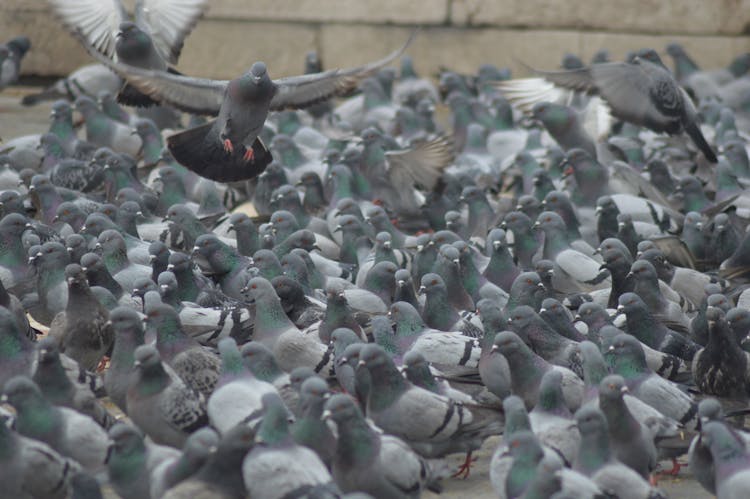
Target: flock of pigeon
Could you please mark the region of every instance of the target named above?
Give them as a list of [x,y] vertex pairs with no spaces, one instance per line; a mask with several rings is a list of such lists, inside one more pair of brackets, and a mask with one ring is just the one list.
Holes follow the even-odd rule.
[[[117,0],[49,0],[58,18],[97,60],[22,102],[27,105],[55,99],[46,134],[9,138],[0,147],[0,412],[0,498],[98,498],[106,488],[123,498],[406,498],[441,489],[441,479],[469,475],[473,454],[491,435],[503,435],[490,463],[490,483],[499,498],[659,498],[657,463],[672,459],[675,473],[686,460],[697,482],[720,499],[750,498],[750,436],[741,429],[750,391],[750,239],[745,233],[750,216],[750,54],[741,55],[726,69],[702,71],[678,44],[667,47],[675,71],[668,70],[654,50],[641,50],[616,63],[601,51],[588,65],[568,53],[558,71],[535,71],[535,78],[511,79],[509,71],[486,63],[473,76],[442,69],[438,85],[416,73],[404,47],[378,61],[352,69],[323,71],[315,53],[306,55],[305,75],[272,80],[262,61],[234,81],[199,80],[173,70],[184,40],[208,6],[204,0],[139,0],[132,18]],[[0,87],[14,83],[30,41],[20,36],[0,46]],[[442,458],[465,453],[465,463],[456,473]],[[447,130],[434,117],[440,104],[450,109]]]

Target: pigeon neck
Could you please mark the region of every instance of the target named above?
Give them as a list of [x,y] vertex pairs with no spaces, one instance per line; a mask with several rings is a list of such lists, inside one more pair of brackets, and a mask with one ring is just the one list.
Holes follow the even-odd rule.
[[367,404],[368,411],[381,411],[386,409],[391,406],[408,387],[403,377],[393,363],[389,363],[371,371],[371,386]]
[[107,460],[107,467],[110,480],[113,484],[121,484],[125,487],[127,483],[137,481],[146,471],[147,451],[142,440],[136,448],[125,451],[120,451],[112,450]]
[[536,468],[540,458],[541,448],[539,453],[525,452],[519,452],[513,456],[513,461],[506,480],[506,492],[509,497],[520,497],[536,475]]
[[40,388],[47,399],[57,405],[66,405],[66,401],[71,400],[74,389],[70,380],[67,376],[60,360],[59,355],[55,359],[43,363],[39,363],[33,379]]
[[34,349],[33,345],[30,340],[23,335],[15,325],[10,325],[10,327],[4,328],[0,333],[0,361],[16,359],[22,352],[30,351]]
[[220,349],[220,356],[221,360],[220,375],[223,378],[235,379],[248,374],[248,372],[242,356],[236,346],[235,344],[230,347]]
[[241,255],[252,256],[260,247],[259,235],[257,231],[246,227],[236,227],[237,249]]
[[246,361],[246,366],[253,374],[258,379],[269,383],[273,383],[277,379],[284,374],[276,362],[272,355],[268,355],[267,357],[259,359],[251,363]]
[[267,409],[262,421],[256,439],[259,443],[273,447],[281,445],[290,441],[290,437],[286,411],[283,405],[279,406],[274,405]]
[[601,467],[611,460],[611,455],[609,437],[606,431],[600,429],[588,432],[581,432],[581,440],[575,464],[574,469],[588,476],[592,475]]
[[449,301],[446,289],[434,289],[427,293],[423,315],[426,324],[430,327],[446,331],[450,331],[453,326],[459,321],[460,317],[456,310]]
[[379,454],[380,443],[379,439],[369,427],[363,417],[350,417],[347,421],[343,421],[337,425],[339,436],[337,440],[337,461],[341,463],[346,467],[368,466],[374,464],[374,460]]
[[429,366],[423,365],[424,366],[419,366],[413,369],[407,367],[407,379],[415,385],[435,393],[439,394],[440,392],[437,380],[430,371]]
[[256,310],[254,340],[264,342],[269,341],[275,341],[280,334],[286,330],[297,329],[285,314],[279,299],[275,296],[272,297],[265,297],[256,301]]
[[129,371],[132,369],[135,358],[133,353],[137,347],[144,344],[144,330],[137,325],[129,328],[115,331],[115,339],[110,361],[110,371],[116,371],[120,369]]

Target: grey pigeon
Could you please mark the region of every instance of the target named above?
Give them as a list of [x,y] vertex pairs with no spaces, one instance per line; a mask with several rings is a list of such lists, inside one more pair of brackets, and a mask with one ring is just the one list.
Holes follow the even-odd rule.
[[207,408],[208,418],[212,425],[222,435],[238,424],[244,424],[255,427],[261,419],[262,411],[262,397],[267,393],[276,393],[276,389],[270,384],[257,378],[245,365],[241,354],[233,338],[224,338],[219,343],[219,351],[221,355],[221,373],[216,387],[208,399]]
[[636,420],[623,400],[623,396],[628,390],[623,377],[616,375],[611,375],[606,377],[601,381],[599,389],[599,406],[607,419],[611,444],[614,455],[619,460],[637,472],[645,479],[649,478],[656,465],[656,450],[652,436],[645,427]]
[[181,448],[190,433],[205,425],[207,421],[205,402],[201,394],[186,386],[181,380],[172,378],[166,372],[155,347],[148,345],[142,345],[135,350],[135,372],[131,377],[126,399],[128,415],[154,442],[174,447]]
[[66,498],[71,490],[71,482],[74,475],[81,468],[78,464],[62,456],[48,445],[38,440],[22,436],[11,429],[3,421],[0,425],[0,453],[2,466],[0,470],[0,475],[3,485],[3,497],[13,498],[20,497],[42,497],[52,499],[61,499]]
[[359,408],[351,398],[343,394],[334,395],[326,404],[323,417],[335,423],[338,435],[333,462],[332,471],[333,477],[343,492],[361,491],[378,498],[383,497],[402,498],[419,497],[422,489],[429,487],[433,489],[437,486],[428,463],[408,447],[402,440],[390,435],[381,435],[367,423]]
[[179,458],[180,454],[176,449],[155,444],[144,439],[144,435],[135,427],[125,423],[118,423],[110,429],[108,433],[111,444],[107,461],[107,471],[109,482],[116,493],[123,499],[138,499],[150,497],[151,473],[162,463],[171,461]]
[[47,399],[53,404],[74,409],[89,416],[104,428],[110,427],[115,421],[114,417],[109,413],[104,405],[98,401],[89,384],[79,383],[74,384],[66,374],[57,344],[54,339],[47,337],[38,342],[38,361],[32,378]]
[[330,70],[323,73],[271,80],[264,62],[255,62],[247,73],[231,81],[197,79],[156,70],[146,70],[126,64],[116,63],[100,55],[79,34],[79,38],[89,50],[90,54],[125,78],[133,86],[155,100],[192,113],[219,115],[217,120],[171,136],[167,145],[175,159],[202,176],[223,182],[252,178],[262,172],[271,160],[271,155],[258,137],[269,111],[290,108],[302,108],[348,91],[360,81],[400,55],[406,45],[383,59],[363,66],[347,70]]
[[[208,3],[204,0],[185,0],[175,3],[169,3],[152,0],[139,0],[135,5],[133,22],[130,20],[123,4],[118,0],[105,4],[84,0],[69,2],[55,0],[50,2],[55,12],[66,28],[91,45],[96,50],[105,56],[133,66],[150,69],[167,70],[169,64],[175,64],[183,46],[184,41],[206,9]],[[118,100],[124,104],[141,106],[154,104],[153,101],[133,88],[126,86],[120,89]]]
[[208,427],[204,427],[191,434],[187,440],[181,454],[173,459],[161,461],[152,471],[150,481],[150,494],[152,498],[162,497],[167,490],[195,474],[207,461],[211,453],[215,451],[219,441],[219,437],[216,431]]
[[173,487],[163,497],[167,499],[189,499],[199,497],[207,497],[219,499],[243,499],[247,497],[247,490],[244,483],[242,472],[243,459],[255,443],[255,431],[247,425],[238,425],[222,437],[215,451],[210,454],[206,463],[196,474]]
[[21,434],[44,442],[63,455],[72,459],[88,470],[95,472],[104,467],[108,443],[106,432],[91,418],[66,407],[57,407],[46,400],[34,382],[22,375],[7,381],[3,389],[3,397],[16,409],[17,415],[15,423],[17,429]]
[[298,445],[293,441],[289,432],[287,410],[277,394],[265,394],[263,398],[264,417],[256,435],[256,444],[243,460],[242,471],[244,481],[250,496],[271,499],[280,499],[286,497],[305,494],[335,497],[338,491],[328,470],[315,452],[306,447]]
[[742,439],[737,436],[736,432],[721,422],[711,421],[701,428],[701,434],[704,444],[708,446],[714,461],[717,499],[732,499],[746,497],[750,492],[750,463],[745,443]]
[[[615,62],[598,64],[574,70],[554,72],[536,71],[542,76],[556,85],[572,90],[600,95],[609,106],[613,115],[619,119],[646,127],[657,132],[664,132],[674,135],[684,130],[710,162],[715,163],[718,159],[700,131],[697,112],[685,90],[680,87],[654,50],[644,49],[637,52],[634,58],[627,62]],[[635,101],[639,102],[638,107],[631,104]]]
[[582,439],[578,456],[573,468],[589,477],[603,490],[618,497],[637,499],[656,499],[667,497],[660,490],[652,488],[647,481],[634,471],[617,460],[610,449],[607,420],[599,409],[590,405],[579,410],[575,416]]

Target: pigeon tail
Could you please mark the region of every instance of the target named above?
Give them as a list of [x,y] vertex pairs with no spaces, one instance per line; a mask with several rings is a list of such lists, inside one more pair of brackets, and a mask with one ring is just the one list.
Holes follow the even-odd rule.
[[697,123],[694,122],[686,125],[685,130],[695,144],[702,152],[708,161],[712,163],[717,163],[717,158],[712,148],[706,141]]
[[252,146],[253,156],[249,161],[244,159],[245,147],[238,147],[231,153],[226,152],[218,140],[213,140],[210,136],[214,122],[212,121],[202,125],[170,136],[167,140],[168,149],[179,163],[203,177],[220,182],[230,182],[251,179],[263,172],[265,168],[272,160],[272,156],[260,139],[256,138]]

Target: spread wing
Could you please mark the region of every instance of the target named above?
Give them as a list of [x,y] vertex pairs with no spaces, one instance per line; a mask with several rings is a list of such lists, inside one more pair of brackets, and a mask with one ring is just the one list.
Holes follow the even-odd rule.
[[135,22],[150,35],[157,50],[164,59],[172,64],[176,63],[182,49],[185,39],[208,8],[208,2],[204,0],[138,0],[135,9]]
[[73,33],[79,32],[86,41],[100,53],[111,59],[115,53],[116,34],[119,28],[120,23],[128,19],[127,14],[120,0],[48,0],[51,6],[65,27]]
[[203,78],[197,78],[169,73],[164,71],[144,69],[113,61],[97,52],[80,33],[76,31],[75,35],[93,58],[126,80],[131,85],[154,100],[172,106],[188,113],[217,115],[221,106],[228,83],[228,80],[214,80]]
[[274,81],[278,88],[277,92],[271,102],[271,109],[274,110],[303,108],[335,96],[345,95],[355,89],[362,80],[374,74],[380,69],[393,61],[403,53],[410,44],[416,35],[414,31],[403,46],[381,59],[362,66],[349,69],[335,69],[319,73],[282,78]]

